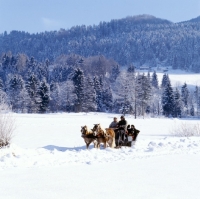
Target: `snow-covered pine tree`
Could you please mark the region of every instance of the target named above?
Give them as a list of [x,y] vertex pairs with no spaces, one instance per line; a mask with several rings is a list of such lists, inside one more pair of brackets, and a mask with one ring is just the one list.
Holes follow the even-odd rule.
[[75,90],[74,91],[77,97],[77,99],[75,103],[75,111],[78,112],[82,111],[82,109],[84,98],[84,75],[83,71],[79,68],[76,68],[74,71],[73,75],[72,80],[73,81]]
[[134,75],[135,71],[135,68],[132,64],[128,67],[127,72],[128,73],[133,73]]
[[96,97],[97,111],[100,112],[103,110],[103,90],[101,82],[100,82],[96,76],[95,76],[93,80],[94,84],[94,88],[96,93]]
[[111,88],[109,87],[103,90],[103,101],[104,111],[109,112],[113,111],[112,110],[113,102],[113,98],[111,90]]
[[168,116],[166,117],[173,116],[174,112],[174,103],[175,105],[174,98],[174,93],[170,82],[170,80],[166,86],[165,86],[162,96],[162,103],[163,115]]
[[136,79],[135,74],[135,67],[132,65],[131,64],[127,70],[126,76],[125,79],[125,85],[124,92],[125,90],[124,96],[125,108],[126,108],[128,112],[136,113],[136,88],[135,88],[136,86],[135,77]]
[[4,85],[2,80],[0,77],[0,104],[8,104],[8,99],[7,95],[5,91]]
[[40,82],[40,85],[37,92],[37,96],[38,112],[40,113],[44,113],[48,111],[50,99],[50,90],[49,86],[46,81],[45,78],[44,80]]
[[114,65],[112,68],[111,74],[110,77],[111,82],[114,82],[116,80],[120,73],[119,65]]
[[1,78],[0,79],[0,91],[5,91],[3,82]]
[[129,98],[128,82],[128,81],[129,80],[125,80],[125,84],[123,88],[123,101],[121,105],[120,112],[121,113],[124,115],[128,114],[130,111],[130,103],[128,98]]
[[28,105],[28,112],[32,113],[36,113],[38,109],[38,106],[36,101],[37,97],[37,93],[39,85],[39,84],[38,80],[34,74],[31,74],[28,78],[26,82],[26,85],[25,86],[28,94],[30,98],[30,103]]
[[[164,74],[162,79],[161,88],[165,88],[168,84],[170,80],[169,79],[168,75],[165,73]],[[170,82],[170,84],[171,84],[171,83]]]
[[159,89],[159,85],[157,75],[155,71],[154,71],[151,78],[152,92],[152,96],[150,105],[151,113],[154,115],[160,115],[161,109],[162,105],[161,107],[161,89]]
[[151,76],[149,71],[148,70],[147,77],[149,82],[151,82]]
[[192,103],[190,110],[190,115],[193,116],[195,115],[194,106]]
[[157,90],[159,86],[158,87],[159,83],[158,85],[158,80],[156,72],[154,71],[152,75],[151,81],[152,87],[156,88]]
[[137,96],[141,106],[141,113],[143,117],[151,97],[151,90],[152,90],[150,81],[148,77],[143,74],[141,75],[139,75],[138,80],[138,92]]
[[195,86],[194,97],[194,102],[196,109],[196,115],[199,116],[200,114],[200,88],[197,86]]
[[75,88],[74,87],[73,81],[69,80],[65,81],[67,82],[60,83],[60,90],[61,108],[63,111],[72,112],[70,111],[75,111],[74,108],[75,104],[77,100],[77,97],[75,93],[74,92]]
[[84,80],[84,92],[85,90],[84,94],[83,109],[84,112],[95,112],[97,110],[96,99],[96,93],[94,87],[94,83],[90,77],[86,77]]
[[174,93],[174,114],[173,112],[174,117],[181,117],[182,115],[182,102],[180,93],[177,87]]
[[188,87],[187,89],[187,85],[185,82],[181,89],[181,97],[183,102],[184,114],[187,115],[189,114],[188,106],[189,92]]
[[15,76],[11,77],[8,83],[7,88],[7,92],[9,100],[9,104],[11,104],[12,110],[18,112],[25,111],[26,108],[29,101],[28,95],[24,85],[24,82],[21,76],[13,75]]
[[62,105],[61,98],[61,93],[59,84],[56,82],[53,87],[51,84],[52,88],[50,93],[50,110],[54,112],[59,112],[57,111],[61,110],[61,103]]

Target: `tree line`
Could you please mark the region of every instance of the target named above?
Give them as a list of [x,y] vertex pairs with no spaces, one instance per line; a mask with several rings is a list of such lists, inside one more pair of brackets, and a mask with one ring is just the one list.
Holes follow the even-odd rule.
[[163,75],[162,82],[159,83],[156,72],[144,74],[145,73],[137,73],[134,65],[130,65],[126,68],[121,67],[115,61],[106,59],[104,56],[96,56],[86,58],[75,54],[67,55],[63,55],[57,58],[55,62],[52,62],[47,59],[43,62],[39,62],[33,57],[30,58],[24,54],[13,55],[12,53],[6,53],[1,56],[0,63],[0,103],[5,103],[11,107],[14,112],[37,113],[60,112],[109,112],[127,114],[132,114],[136,117],[148,115],[155,116],[178,117],[195,116],[199,116],[200,112],[200,94],[198,85],[194,90],[188,88],[186,83],[180,87],[172,87],[169,76],[166,74]]

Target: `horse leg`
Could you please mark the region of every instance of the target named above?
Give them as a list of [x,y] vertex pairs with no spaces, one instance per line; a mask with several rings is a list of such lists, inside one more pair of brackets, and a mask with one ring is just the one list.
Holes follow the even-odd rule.
[[94,145],[94,148],[97,148],[97,141],[95,140],[93,141]]
[[97,146],[98,150],[100,147],[100,143],[101,142],[97,141]]
[[104,143],[104,150],[106,147],[106,140]]
[[88,150],[90,144],[91,144],[92,141],[90,140],[91,141],[87,141],[86,146]]

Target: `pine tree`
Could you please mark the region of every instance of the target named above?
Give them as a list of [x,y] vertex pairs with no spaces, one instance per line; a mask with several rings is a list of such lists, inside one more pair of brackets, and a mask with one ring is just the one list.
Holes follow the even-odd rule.
[[162,95],[162,101],[163,115],[168,116],[166,117],[173,116],[174,112],[174,103],[175,105],[174,98],[174,93],[170,82],[168,82],[168,84],[166,86]]
[[165,88],[168,84],[170,80],[169,79],[168,75],[165,73],[163,76],[161,86],[161,88]]
[[85,83],[84,81],[84,89],[85,93],[84,94],[83,111],[86,112],[95,112],[97,110],[96,99],[96,93],[94,88],[94,84],[91,78],[89,77],[84,79]]
[[137,80],[138,91],[137,96],[141,106],[141,112],[144,118],[144,113],[146,109],[146,108],[148,105],[148,103],[151,97],[151,88],[152,90],[151,86],[150,81],[147,76],[146,77],[143,73],[143,75],[138,75]]
[[75,102],[75,107],[76,111],[80,112],[81,110],[82,112],[82,108],[84,99],[84,75],[83,71],[79,68],[75,69],[75,70],[73,74],[72,80],[74,84],[75,91],[74,91],[77,97],[76,104]]
[[152,75],[151,83],[154,88],[158,89],[158,80],[156,72],[154,71]]
[[49,89],[51,90],[50,95],[50,107],[51,111],[56,112],[58,112],[60,110],[61,106],[61,94],[60,87],[58,83],[55,83],[55,85],[51,87],[53,88]]
[[116,80],[120,73],[119,65],[114,66],[116,65],[114,65],[112,68],[110,79],[113,83],[115,80]]
[[124,88],[124,93],[123,97],[124,97],[123,101],[121,105],[120,113],[122,113],[124,115],[128,114],[130,111],[130,102],[128,100],[128,88],[126,84]]
[[109,112],[113,111],[112,110],[113,102],[113,98],[111,90],[111,88],[109,87],[103,90],[103,101],[104,111]]
[[190,115],[193,116],[195,115],[194,111],[195,113],[194,108],[194,106],[193,103],[190,109]]
[[103,86],[101,81],[98,80],[97,77],[94,77],[93,82],[94,80],[94,88],[96,93],[96,97],[97,111],[99,112],[103,111],[103,90],[102,86]]
[[9,81],[7,88],[7,92],[12,109],[12,110],[17,112],[22,111],[27,108],[28,98],[26,90],[24,84],[24,82],[21,76],[14,75]]
[[33,74],[31,74],[30,77],[28,77],[27,81],[25,86],[28,94],[30,98],[30,102],[28,106],[28,111],[31,113],[36,113],[38,109],[36,101],[37,97],[37,93],[39,85],[39,83],[35,75]]
[[2,80],[0,77],[0,104],[4,104],[8,105],[9,101],[8,103],[8,97],[5,91],[6,89],[5,90],[4,85]]
[[136,100],[136,91],[135,87],[136,85],[135,78],[136,80],[135,73],[135,67],[132,65],[130,65],[125,75],[124,81],[123,94],[124,99],[123,106],[123,114],[128,113],[136,113],[136,104],[135,106]]
[[182,103],[180,93],[177,87],[174,93],[174,114],[172,114],[176,117],[181,117],[182,113],[181,115],[182,111]]
[[161,90],[159,88],[158,80],[156,72],[154,71],[151,78],[152,91],[152,95],[150,109],[152,114],[155,115],[160,115],[162,105],[161,107]]
[[135,73],[135,67],[132,65],[130,65],[127,70],[127,73]]
[[37,99],[38,109],[39,113],[44,113],[48,111],[50,99],[50,90],[49,86],[46,81],[47,80],[43,80],[43,82],[42,80],[38,89],[37,94],[38,98]]
[[187,87],[187,85],[185,82],[181,89],[181,97],[183,102],[184,112],[187,116],[188,114],[188,105],[189,91]]
[[4,84],[1,78],[0,79],[0,91],[5,91]]
[[[74,87],[73,81],[69,80],[65,82],[64,82],[59,85],[60,87],[60,96],[59,96],[61,100],[61,108],[63,111],[72,112],[70,111],[75,111],[74,107],[77,100],[77,97],[75,93],[74,92],[75,88]],[[77,109],[76,110],[77,112]]]
[[194,96],[194,101],[196,105],[196,115],[199,116],[200,112],[199,114],[200,110],[200,91],[198,86],[195,87]]

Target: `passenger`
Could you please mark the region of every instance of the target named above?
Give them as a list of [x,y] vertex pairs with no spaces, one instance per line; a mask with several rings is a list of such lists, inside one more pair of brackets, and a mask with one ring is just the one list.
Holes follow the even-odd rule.
[[[128,125],[127,128],[127,132],[128,136],[132,136],[132,141],[136,141],[136,139],[140,131],[136,129],[134,125],[130,125],[132,126]],[[127,146],[131,146],[131,142],[128,141],[127,144]]]
[[133,135],[133,141],[136,141],[136,139],[140,131],[137,129],[136,129],[134,125],[131,125],[131,131]]
[[128,135],[131,135],[131,126],[129,124],[127,127],[127,131]]
[[113,119],[113,121],[109,126],[109,128],[114,128],[114,129],[118,127],[118,120],[115,116]]
[[126,139],[127,143],[126,141],[126,146],[127,146],[131,147],[131,143],[133,142],[129,141],[128,136],[131,136],[133,140],[133,130],[129,124],[127,127],[127,132]]

